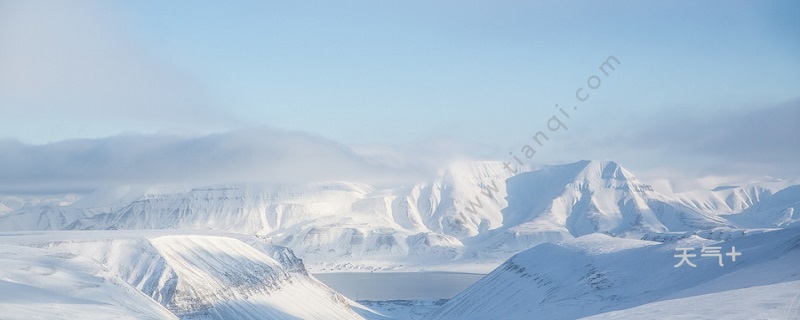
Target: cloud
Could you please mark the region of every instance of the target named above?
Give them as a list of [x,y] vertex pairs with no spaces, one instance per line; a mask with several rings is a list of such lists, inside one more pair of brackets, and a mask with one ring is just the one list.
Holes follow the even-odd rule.
[[[171,185],[178,184],[199,185],[230,182],[283,183],[291,184],[318,181],[349,181],[380,185],[393,185],[413,183],[430,179],[437,171],[455,160],[491,158],[490,148],[447,137],[431,138],[397,146],[375,145],[349,146],[311,134],[263,128],[204,135],[156,134],[133,134],[94,139],[75,139],[38,145],[24,143],[14,140],[0,140],[0,193],[61,193],[87,191],[112,185]],[[698,177],[716,174],[765,175],[797,177],[800,146],[797,139],[800,135],[796,122],[800,117],[800,104],[796,101],[769,107],[724,113],[705,118],[682,116],[643,129],[630,127],[623,132],[612,130],[590,137],[575,137],[552,145],[573,150],[567,161],[578,159],[611,159],[619,161],[637,172],[645,172],[649,169],[663,169],[667,172],[683,172]]]
[[[5,1],[0,3],[0,43],[4,43],[0,55],[0,110],[4,115],[0,121],[0,136],[12,136],[20,131],[47,130],[99,131],[104,135],[142,128],[154,131],[166,128],[206,127],[227,128],[237,121],[212,103],[213,99],[204,84],[169,61],[157,58],[137,43],[132,29],[126,27],[123,19],[100,2],[67,2]],[[75,136],[75,132],[51,132],[54,137]]]
[[25,144],[14,140],[0,141],[0,193],[35,193],[85,191],[106,186],[132,184],[155,185],[184,184],[204,184],[234,182],[280,183],[302,183],[316,181],[350,181],[376,184],[417,182],[430,177],[446,160],[434,164],[430,159],[415,161],[413,155],[406,155],[405,159],[390,160],[385,153],[379,157],[361,152],[356,152],[351,148],[333,141],[303,133],[260,128],[199,136],[186,136],[167,134],[125,135],[96,139],[75,139],[40,145]]
[[800,99],[788,102],[743,110],[720,111],[713,114],[693,115],[679,115],[669,119],[655,120],[651,122],[656,124],[643,128],[637,128],[619,136],[619,139],[605,139],[611,149],[625,149],[631,157],[642,156],[656,160],[652,164],[675,167],[692,168],[699,174],[753,174],[795,177],[800,173],[800,139]]
[[788,102],[712,110],[700,108],[693,110],[680,109],[670,113],[662,113],[643,118],[629,117],[620,112],[619,122],[592,121],[581,125],[575,124],[568,133],[553,137],[538,155],[537,163],[566,163],[581,159],[604,159],[617,161],[633,171],[672,180],[716,176],[739,176],[758,177],[771,176],[775,178],[790,179],[800,176],[800,120],[800,98]]
[[480,160],[498,160],[495,156],[499,153],[488,145],[473,143],[447,135],[434,135],[411,141],[407,143],[394,145],[366,144],[353,145],[351,149],[358,154],[365,157],[373,162],[399,169],[406,168],[426,168],[426,172],[439,169],[448,164],[459,161]]

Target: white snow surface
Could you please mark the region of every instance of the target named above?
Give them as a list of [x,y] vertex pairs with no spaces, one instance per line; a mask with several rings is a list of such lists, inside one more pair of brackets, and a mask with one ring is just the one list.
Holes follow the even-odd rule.
[[[704,182],[709,188],[666,194],[658,192],[614,161],[583,161],[511,175],[499,162],[456,162],[428,181],[385,189],[353,182],[323,182],[300,185],[227,184],[196,187],[170,186],[123,186],[101,189],[90,195],[0,195],[0,308],[3,318],[98,319],[355,319],[422,318],[435,307],[429,303],[371,303],[373,309],[343,297],[309,275],[306,266],[313,272],[444,271],[491,273],[428,315],[429,319],[572,319],[584,317],[623,319],[660,318],[792,318],[800,308],[800,180],[715,184],[715,178]],[[744,255],[720,268],[712,258],[694,258],[699,266],[674,268],[676,247],[693,247],[697,251],[703,246],[735,247]]]
[[0,309],[4,310],[2,318],[28,319],[35,318],[85,319],[90,318],[113,319],[362,319],[350,306],[350,302],[308,274],[300,261],[286,248],[269,245],[251,236],[213,232],[165,231],[72,231],[13,233],[0,233]]
[[12,196],[0,197],[0,231],[37,230],[177,229],[190,230],[219,230],[256,235],[273,243],[291,248],[313,272],[367,271],[403,271],[428,270],[486,272],[514,254],[542,243],[567,239],[594,233],[606,233],[630,238],[736,227],[759,228],[787,227],[800,221],[797,205],[800,195],[790,182],[773,180],[741,186],[717,186],[712,189],[669,195],[659,193],[614,161],[582,161],[513,175],[499,162],[456,162],[429,180],[409,186],[378,188],[360,183],[332,182],[276,186],[249,184],[233,184],[196,187],[158,187],[124,186],[103,189],[82,197],[31,199]]
[[[484,278],[449,301],[430,315],[428,319],[573,319],[593,316],[597,319],[677,318],[682,319],[756,319],[767,313],[777,318],[789,315],[800,317],[796,312],[800,290],[800,229],[796,227],[748,235],[727,241],[713,241],[694,236],[669,243],[615,238],[601,234],[593,234],[557,243],[542,244],[514,256]],[[717,257],[701,257],[700,250],[704,247],[721,247],[721,252],[728,252],[732,246],[742,254],[734,261],[728,256],[723,256],[723,266],[719,267]],[[675,257],[676,248],[693,248],[697,257],[689,258],[697,267],[684,266],[674,267],[681,260]]]
[[636,320],[656,317],[666,319],[705,319],[709,320],[726,319],[739,319],[743,320],[758,319],[766,320],[775,319],[800,319],[800,281],[789,281],[770,285],[756,286],[668,300],[661,300],[625,310],[614,311],[584,318],[588,320],[615,319],[625,319]]
[[7,244],[3,243],[0,247],[0,307],[2,319],[178,319],[175,315],[146,295],[120,279],[93,260],[66,253],[33,247]]

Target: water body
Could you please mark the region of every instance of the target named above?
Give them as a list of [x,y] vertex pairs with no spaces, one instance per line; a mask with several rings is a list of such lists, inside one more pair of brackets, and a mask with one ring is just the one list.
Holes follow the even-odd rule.
[[400,272],[388,273],[383,272],[379,273],[329,273],[313,274],[317,279],[349,298],[355,300],[417,300],[450,299],[486,275],[480,274],[445,272]]

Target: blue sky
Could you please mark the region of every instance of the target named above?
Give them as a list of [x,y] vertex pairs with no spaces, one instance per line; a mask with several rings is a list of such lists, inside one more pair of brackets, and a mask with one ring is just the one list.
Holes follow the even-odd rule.
[[[394,1],[286,2],[106,1],[58,2],[0,1],[0,105],[0,136],[27,145],[49,145],[68,139],[104,139],[120,135],[201,135],[267,127],[270,132],[298,132],[348,147],[447,149],[435,152],[505,160],[509,151],[515,152],[556,112],[555,103],[570,109],[575,104],[574,94],[611,54],[622,62],[569,120],[570,131],[555,133],[535,161],[553,162],[610,157],[643,169],[668,165],[701,171],[726,161],[732,152],[711,151],[708,165],[698,165],[697,155],[707,151],[691,134],[672,139],[669,132],[717,132],[748,119],[797,110],[800,77],[800,3],[793,1],[687,1],[653,2],[614,1],[599,3],[571,1]],[[756,138],[730,144],[729,151],[745,149],[765,156],[728,168],[761,174],[792,175],[798,169],[781,152],[800,148],[791,138],[768,149]],[[747,129],[785,137],[796,129],[770,127],[771,119],[761,119],[762,126]],[[666,134],[644,141],[631,137],[650,134],[655,127]]]

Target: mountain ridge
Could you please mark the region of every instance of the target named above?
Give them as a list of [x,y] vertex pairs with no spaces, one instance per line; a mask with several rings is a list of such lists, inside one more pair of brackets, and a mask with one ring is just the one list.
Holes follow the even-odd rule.
[[[585,160],[511,175],[500,162],[457,162],[445,168],[429,181],[386,189],[350,182],[322,182],[299,185],[224,184],[194,187],[120,187],[102,190],[66,205],[47,202],[42,205],[22,205],[14,202],[15,209],[0,215],[0,230],[182,229],[187,230],[215,229],[254,235],[293,249],[315,271],[352,269],[381,270],[423,267],[460,261],[482,261],[499,263],[514,254],[544,242],[557,241],[594,233],[604,233],[637,239],[660,234],[735,227],[745,221],[741,216],[764,216],[757,205],[778,193],[763,192],[747,201],[736,203],[743,211],[731,213],[729,208],[713,211],[700,200],[693,206],[691,201],[658,193],[615,161]],[[786,193],[785,199],[776,198],[770,209],[799,196]],[[463,209],[476,199],[480,199],[483,207],[473,211]],[[747,222],[747,227],[774,227],[765,221]],[[488,186],[493,190],[489,195],[485,190]],[[750,190],[761,190],[756,186],[749,186]]]

